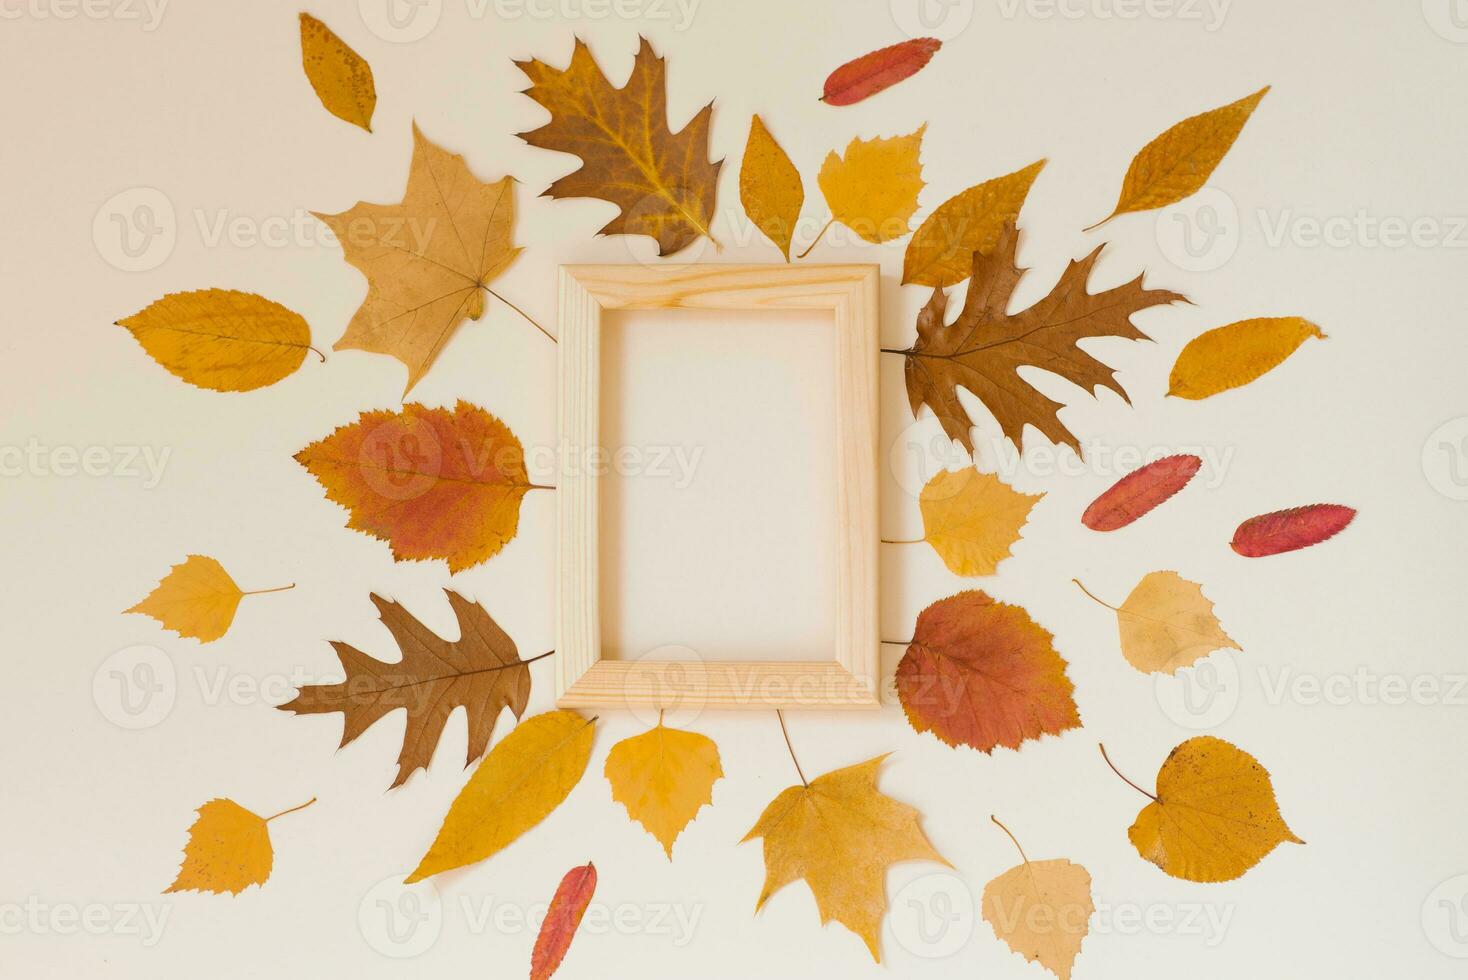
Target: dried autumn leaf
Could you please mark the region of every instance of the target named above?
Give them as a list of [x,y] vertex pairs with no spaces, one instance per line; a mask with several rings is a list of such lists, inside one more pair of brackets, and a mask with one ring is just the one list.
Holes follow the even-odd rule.
[[1141,276],[1127,284],[1091,295],[1085,287],[1101,248],[1079,261],[1071,262],[1049,295],[1024,311],[1007,316],[1008,301],[1023,272],[1013,264],[1019,235],[1013,223],[1007,223],[992,254],[973,252],[971,277],[964,307],[952,324],[945,323],[948,296],[938,287],[918,317],[916,343],[905,354],[905,381],[913,414],[925,403],[934,411],[946,434],[972,452],[971,423],[957,393],[960,386],[969,390],[996,416],[1005,437],[1019,448],[1025,424],[1032,425],[1055,444],[1071,445],[1079,454],[1080,442],[1058,419],[1059,405],[1022,380],[1017,369],[1031,365],[1054,373],[1089,391],[1103,386],[1127,398],[1112,369],[1079,348],[1077,341],[1093,337],[1149,338],[1129,321],[1131,315],[1146,308],[1187,299],[1174,291],[1144,289]]
[[414,149],[403,200],[395,204],[360,203],[341,214],[312,213],[329,227],[342,246],[345,259],[368,279],[368,292],[334,349],[390,354],[408,368],[404,395],[422,378],[463,319],[478,320],[484,312],[484,291],[522,250],[510,244],[514,222],[514,180],[510,177],[487,183],[476,178],[461,155],[451,153],[427,140],[414,124]]
[[974,253],[992,254],[1007,223],[1016,221],[1033,183],[1046,162],[1042,159],[1018,171],[975,185],[945,201],[922,222],[910,241],[905,252],[902,283],[944,287],[958,283],[972,275]]
[[982,576],[994,574],[999,563],[1010,554],[1011,546],[1019,540],[1031,510],[1042,495],[1029,495],[1013,490],[994,475],[981,473],[971,467],[961,470],[940,472],[927,483],[919,495],[919,505],[923,518],[926,540],[940,556],[950,571],[961,576]]
[[821,101],[833,106],[845,106],[859,102],[888,88],[922,70],[943,44],[938,38],[915,38],[874,51],[844,64],[832,72],[826,80]]
[[658,241],[659,254],[665,256],[685,248],[701,235],[711,238],[718,177],[722,162],[708,160],[708,135],[712,104],[705,105],[678,133],[669,129],[666,104],[665,62],[643,37],[627,84],[615,89],[599,68],[586,45],[577,38],[569,67],[559,71],[536,59],[515,62],[533,84],[524,92],[551,113],[550,123],[520,135],[530,145],[580,156],[583,166],[552,183],[542,196],[557,198],[594,197],[613,203],[620,211],[599,233],[649,235]]
[[371,121],[376,102],[375,85],[370,65],[321,21],[304,12],[299,15],[303,70],[324,107],[335,116],[371,132]]
[[603,772],[611,785],[613,799],[625,807],[630,817],[639,823],[660,842],[670,860],[673,844],[701,807],[712,802],[712,785],[723,776],[717,745],[705,735],[665,727],[660,721],[652,730],[616,743],[607,758]]
[[212,799],[198,808],[196,820],[190,828],[179,873],[165,893],[189,891],[238,894],[250,885],[262,885],[270,876],[273,864],[273,850],[267,826],[270,821],[309,806],[315,799],[264,819],[227,798]]
[[1314,324],[1300,317],[1249,319],[1209,330],[1190,341],[1180,353],[1171,372],[1168,394],[1190,400],[1198,400],[1250,383],[1279,365],[1311,337],[1325,339],[1326,335]]
[[1065,859],[1030,861],[1017,841],[1003,824],[991,817],[1014,841],[1024,862],[991,880],[984,888],[981,904],[983,917],[992,927],[996,936],[1028,961],[1036,962],[1062,980],[1069,980],[1075,959],[1089,930],[1089,919],[1094,911],[1090,875],[1084,867]]
[[466,766],[484,754],[501,710],[507,706],[517,719],[523,715],[532,684],[527,661],[521,661],[515,643],[478,603],[473,603],[454,592],[445,590],[459,628],[459,639],[451,642],[439,637],[400,605],[375,594],[369,596],[402,653],[399,662],[383,662],[343,642],[331,642],[346,675],[340,683],[302,686],[293,700],[277,707],[298,714],[343,713],[344,719],[341,747],[350,743],[382,717],[401,708],[408,715],[393,788],[405,782],[417,769],[427,769],[449,716],[459,707],[465,708],[468,731]]
[[799,173],[785,152],[774,139],[759,116],[754,115],[739,174],[740,199],[747,215],[760,231],[776,245],[789,262],[791,241],[804,199],[803,187]]
[[347,509],[351,515],[347,526],[389,543],[395,560],[445,559],[455,573],[495,556],[517,533],[520,502],[533,485],[527,476],[521,444],[504,423],[483,409],[460,400],[451,411],[409,402],[399,413],[383,410],[362,413],[357,421],[302,449],[293,457],[319,481],[329,499]]
[[310,348],[310,330],[305,320],[294,311],[255,294],[217,288],[169,294],[116,324],[129,330],[146,352],[173,375],[198,387],[219,391],[249,391],[278,382],[299,368]]
[[1225,633],[1200,585],[1183,578],[1173,571],[1157,571],[1146,574],[1119,608],[1100,600],[1077,581],[1077,585],[1094,600],[1117,613],[1121,648],[1126,660],[1139,671],[1173,674],[1220,649],[1242,649]]
[[1201,189],[1231,147],[1256,107],[1271,87],[1266,86],[1253,94],[1233,103],[1185,119],[1154,138],[1134,158],[1125,176],[1117,205],[1112,214],[1097,225],[1119,215],[1163,207],[1180,201]]
[[1140,855],[1172,877],[1198,882],[1221,882],[1239,878],[1282,842],[1305,843],[1292,833],[1279,812],[1269,774],[1253,756],[1226,741],[1209,736],[1188,739],[1173,749],[1158,772],[1156,793],[1152,802],[1143,808],[1127,834]]
[[832,222],[841,222],[869,243],[879,244],[908,234],[910,217],[917,210],[918,196],[924,185],[919,158],[925,125],[905,136],[867,140],[856,138],[849,143],[843,158],[833,151],[828,154],[818,175],[818,183],[833,214]]
[[429,850],[405,882],[411,883],[439,873],[481,861],[500,851],[537,824],[562,803],[584,774],[593,741],[593,722],[570,710],[554,710],[526,719],[492,748],[475,770],[451,806]]
[[530,980],[549,980],[561,963],[574,937],[598,882],[594,864],[589,863],[566,872],[548,907],[540,928],[532,954]]
[[175,565],[148,596],[124,612],[148,615],[180,636],[196,638],[201,642],[211,642],[223,636],[230,627],[240,601],[244,596],[283,591],[293,586],[244,592],[240,589],[218,561],[207,556],[189,555],[184,562]]
[[980,590],[962,592],[929,605],[918,617],[913,639],[896,670],[895,687],[909,722],[917,732],[930,731],[949,746],[967,745],[988,754],[998,745],[1016,750],[1023,741],[1081,726],[1065,661],[1054,649],[1051,634],[1032,620],[1023,608],[998,602]]
[[1239,525],[1231,542],[1232,550],[1245,557],[1263,557],[1297,550],[1320,543],[1336,535],[1352,522],[1357,513],[1353,508],[1334,504],[1317,504],[1286,509],[1250,518]]
[[1156,460],[1123,477],[1088,506],[1080,519],[1087,528],[1099,531],[1113,531],[1129,525],[1170,498],[1188,484],[1201,467],[1202,459],[1193,455],[1180,454]]
[[885,874],[889,866],[900,861],[927,860],[949,865],[927,840],[918,824],[919,811],[880,793],[875,785],[877,772],[884,755],[822,775],[805,785],[786,788],[767,807],[742,842],[762,837],[766,876],[756,911],[776,892],[794,880],[805,879],[815,899],[823,925],[835,919],[863,939],[874,960],[880,961],[878,938],[881,921],[886,909]]

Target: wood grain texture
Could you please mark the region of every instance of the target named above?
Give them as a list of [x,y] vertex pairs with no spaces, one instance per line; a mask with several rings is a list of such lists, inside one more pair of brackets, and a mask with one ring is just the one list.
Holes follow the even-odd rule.
[[579,458],[600,440],[600,334],[602,309],[830,310],[837,335],[835,347],[837,500],[837,581],[835,646],[830,661],[661,663],[601,660],[597,476],[571,466],[558,479],[557,695],[560,707],[621,706],[675,707],[701,703],[713,708],[877,707],[878,697],[878,268],[874,265],[694,265],[688,266],[580,265],[561,267],[559,303],[559,451],[568,458]]

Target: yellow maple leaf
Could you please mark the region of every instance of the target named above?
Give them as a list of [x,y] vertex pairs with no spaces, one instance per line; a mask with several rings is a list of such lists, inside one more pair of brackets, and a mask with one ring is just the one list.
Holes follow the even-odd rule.
[[273,850],[267,826],[271,820],[311,805],[315,799],[264,819],[229,799],[218,798],[209,801],[198,808],[196,820],[190,828],[179,873],[165,893],[189,891],[238,894],[250,885],[261,885],[270,877],[273,864]]
[[712,802],[712,785],[723,776],[717,745],[705,735],[666,727],[660,721],[652,730],[617,743],[609,753],[603,772],[612,786],[613,799],[625,807],[630,817],[638,822],[661,843],[669,860],[675,840],[701,807]]
[[189,555],[184,562],[175,565],[150,594],[125,612],[148,615],[183,637],[192,637],[204,642],[211,642],[224,636],[231,624],[242,597],[291,589],[293,585],[261,590],[241,591],[219,562],[207,556]]
[[321,21],[303,11],[299,16],[303,69],[314,90],[325,108],[336,116],[371,133],[371,120],[376,103],[375,85],[370,65]]
[[1020,853],[1023,863],[992,879],[984,888],[981,905],[983,916],[996,933],[1013,951],[1042,966],[1062,980],[1069,980],[1074,961],[1089,930],[1089,920],[1094,910],[1091,892],[1091,877],[1085,868],[1066,859],[1030,861],[1008,828],[991,816],[991,820],[1007,833]]
[[408,367],[405,394],[421,379],[463,319],[478,320],[484,312],[484,295],[489,285],[522,251],[510,244],[514,221],[514,180],[510,177],[487,183],[476,178],[461,155],[451,153],[431,142],[413,125],[414,150],[403,200],[396,204],[360,203],[339,215],[312,213],[327,224],[342,245],[344,257],[368,279],[368,293],[334,350],[352,349],[392,355]]
[[853,139],[847,146],[844,157],[829,152],[818,174],[818,183],[832,212],[832,221],[842,223],[870,243],[879,244],[908,234],[910,219],[918,206],[918,195],[924,186],[919,158],[925,124],[909,135],[869,140]]
[[1091,598],[1117,613],[1121,649],[1127,661],[1139,671],[1173,674],[1219,649],[1241,649],[1224,631],[1200,585],[1185,579],[1171,571],[1155,571],[1144,576],[1120,607],[1113,607],[1096,597],[1077,581],[1077,585]]
[[981,473],[971,467],[959,470],[939,472],[925,486],[918,497],[927,540],[951,572],[962,576],[984,576],[994,574],[999,563],[1011,553],[1011,546],[1018,541],[1031,510],[1042,495],[1029,495],[1013,490],[994,475]]
[[481,861],[497,853],[547,816],[566,798],[585,772],[594,735],[594,721],[569,710],[554,710],[524,720],[485,756],[453,802],[432,845],[405,883],[412,883],[438,873]]
[[760,231],[777,246],[789,262],[791,241],[804,199],[804,191],[799,172],[759,117],[754,115],[739,175],[740,199],[747,215]]
[[830,772],[803,785],[788,787],[771,802],[743,841],[762,837],[766,875],[756,911],[776,892],[796,879],[804,879],[815,897],[822,924],[835,919],[860,937],[875,960],[880,961],[878,940],[881,920],[886,911],[885,876],[888,866],[901,861],[928,860],[948,866],[948,862],[933,848],[918,825],[919,811],[878,792],[875,778],[885,755]]
[[1168,395],[1189,400],[1198,400],[1250,383],[1279,365],[1309,338],[1325,339],[1326,335],[1317,325],[1299,317],[1275,317],[1244,320],[1209,330],[1190,341],[1179,354],[1170,374]]

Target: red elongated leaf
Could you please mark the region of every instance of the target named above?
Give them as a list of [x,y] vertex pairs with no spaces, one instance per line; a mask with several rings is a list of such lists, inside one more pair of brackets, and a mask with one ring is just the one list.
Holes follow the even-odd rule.
[[1174,495],[1186,485],[1200,469],[1203,460],[1193,455],[1174,455],[1154,461],[1125,476],[1097,498],[1085,511],[1081,519],[1086,527],[1099,531],[1112,531],[1129,525]]
[[569,870],[561,881],[549,905],[533,950],[530,976],[531,980],[547,980],[557,970],[569,947],[594,892],[597,881],[596,869],[592,863]]
[[1316,504],[1287,509],[1250,518],[1239,525],[1231,543],[1233,550],[1244,557],[1261,557],[1293,551],[1314,545],[1333,537],[1351,523],[1357,513],[1355,509],[1338,504]]
[[1032,620],[1022,607],[997,602],[981,590],[962,592],[932,604],[919,615],[913,639],[897,669],[895,678],[898,694],[910,724],[919,732],[930,731],[949,745],[965,744],[988,754],[996,745],[1016,749],[1023,741],[1081,726],[1072,685],[1065,673],[1066,661],[1053,649],[1051,634]]
[[844,64],[829,75],[825,83],[822,101],[834,106],[846,106],[863,100],[911,76],[925,66],[941,46],[941,41],[935,38],[917,38],[874,51]]

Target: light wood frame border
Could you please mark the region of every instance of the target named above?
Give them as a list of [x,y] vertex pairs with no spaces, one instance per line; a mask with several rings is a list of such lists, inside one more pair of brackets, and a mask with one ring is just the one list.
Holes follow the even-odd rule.
[[865,708],[879,705],[878,564],[878,267],[874,265],[702,265],[678,267],[627,265],[568,265],[559,270],[559,450],[563,458],[599,446],[601,315],[607,309],[829,310],[835,319],[836,458],[838,531],[835,655],[828,661],[675,662],[601,660],[599,609],[599,478],[583,466],[564,466],[558,480],[558,584],[555,663],[558,707]]

